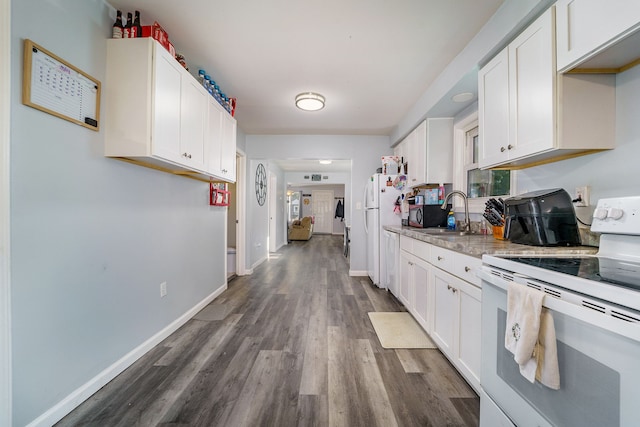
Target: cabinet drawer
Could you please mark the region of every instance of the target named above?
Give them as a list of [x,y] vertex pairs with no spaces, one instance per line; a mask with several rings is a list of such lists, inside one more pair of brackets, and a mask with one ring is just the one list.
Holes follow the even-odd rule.
[[432,246],[431,250],[430,259],[430,263],[435,266],[443,270],[448,272],[452,272],[454,264],[454,260],[456,256],[456,253],[447,249],[441,248],[436,246]]
[[482,264],[482,260],[471,256],[455,253],[455,257],[452,274],[466,281],[479,287],[481,282],[479,277],[476,276],[477,272],[480,268]]
[[406,236],[402,235],[400,237],[400,249],[405,251],[409,253],[413,253],[413,244],[415,240]]
[[433,245],[417,240],[413,240],[413,254],[417,257],[422,259],[425,261],[429,262],[430,258],[430,249]]

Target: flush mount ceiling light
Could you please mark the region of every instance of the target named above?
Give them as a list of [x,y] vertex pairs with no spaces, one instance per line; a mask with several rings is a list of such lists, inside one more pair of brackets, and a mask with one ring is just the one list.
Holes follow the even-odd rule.
[[332,163],[332,160],[319,160],[319,163],[324,165],[328,165]]
[[462,103],[470,101],[474,98],[474,94],[469,92],[463,92],[465,93],[460,93],[453,96],[452,99],[453,101],[458,103]]
[[321,95],[316,93],[310,92],[306,92],[297,95],[295,99],[295,103],[297,107],[303,110],[308,111],[315,111],[319,110],[323,108],[325,104],[325,98]]

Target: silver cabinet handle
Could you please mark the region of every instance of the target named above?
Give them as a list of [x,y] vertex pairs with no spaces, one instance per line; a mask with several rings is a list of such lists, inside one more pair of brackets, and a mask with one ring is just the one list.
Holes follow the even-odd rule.
[[457,289],[451,286],[452,285],[447,285],[447,289],[453,292],[453,293],[457,292]]
[[183,157],[191,159],[192,158],[191,154],[185,152],[184,154],[183,152]]
[[500,150],[502,152],[504,152],[506,150],[505,147],[501,147]]
[[468,272],[472,269],[467,266],[464,267],[465,272]]
[[514,148],[510,143],[507,148],[509,149],[507,150],[510,150]]
[[438,256],[437,259],[439,261],[443,260],[444,258],[440,256]]

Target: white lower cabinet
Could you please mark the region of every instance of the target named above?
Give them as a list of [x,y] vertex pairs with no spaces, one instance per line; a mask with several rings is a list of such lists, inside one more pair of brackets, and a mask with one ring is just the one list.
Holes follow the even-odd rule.
[[411,302],[413,298],[411,294],[411,288],[410,284],[411,280],[412,262],[412,255],[401,249],[400,254],[400,277],[397,297],[408,310],[411,310]]
[[432,281],[434,289],[434,301],[435,305],[432,338],[442,351],[452,362],[469,383],[478,391],[480,386],[481,307],[481,289],[459,278],[437,268],[432,268]]
[[407,309],[426,332],[431,333],[432,316],[431,313],[433,309],[432,298],[432,290],[430,282],[430,271],[432,267],[425,258],[428,258],[428,245],[422,242],[416,242],[415,253],[410,253],[405,250],[400,250],[400,286],[399,299],[404,304]]
[[454,333],[456,326],[457,311],[456,290],[452,285],[454,277],[434,267],[432,274],[434,289],[434,296],[435,310],[432,337],[443,353],[452,359],[454,351]]
[[431,337],[434,342],[476,391],[480,392],[481,300],[481,288],[473,283],[478,283],[474,275],[482,263],[479,259],[402,236],[400,240],[407,239],[401,249],[400,287],[399,298],[416,320]]
[[429,333],[431,332],[431,327],[430,316],[431,310],[430,303],[432,296],[431,297],[430,274],[431,266],[425,261],[418,259],[416,259],[413,264],[412,269],[412,279],[414,290],[414,305],[412,313],[420,325]]

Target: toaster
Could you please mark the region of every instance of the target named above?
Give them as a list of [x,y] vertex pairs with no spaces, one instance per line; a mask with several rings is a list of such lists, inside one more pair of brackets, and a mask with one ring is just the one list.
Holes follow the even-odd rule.
[[574,208],[569,194],[563,189],[549,189],[526,193],[504,200],[505,227],[504,234],[505,238],[514,243],[537,246],[576,246],[581,244],[580,236]]

